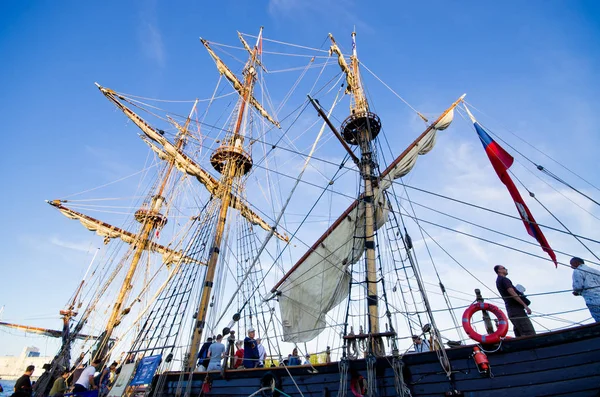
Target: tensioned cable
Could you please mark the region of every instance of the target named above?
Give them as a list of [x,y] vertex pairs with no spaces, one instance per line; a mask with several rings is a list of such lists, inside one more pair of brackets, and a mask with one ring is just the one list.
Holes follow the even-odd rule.
[[[305,163],[300,173],[296,179],[296,183],[292,189],[277,218],[274,227],[276,227],[283,216],[295,190],[298,186],[306,169],[307,168],[311,158],[311,154],[313,154],[322,135],[326,126],[324,122],[323,125],[316,139],[310,152],[305,161]],[[257,262],[261,252],[263,251],[271,237],[273,236],[275,229],[274,229],[268,234],[251,265],[250,265],[246,274],[239,284],[242,284],[248,277],[248,275]],[[226,306],[225,311],[227,310],[232,303],[235,296],[235,293],[234,295]],[[267,270],[266,274],[269,273],[275,264],[275,263]],[[221,321],[223,316],[221,316],[217,322],[218,323]],[[248,300],[247,300],[242,307],[243,308],[247,304]],[[322,194],[328,189],[324,188]],[[329,113],[332,114],[333,106]],[[294,237],[295,233],[290,239],[290,240]],[[301,224],[296,231],[301,227]],[[282,251],[279,256],[284,252]],[[256,292],[255,290],[252,295]]]
[[[419,219],[419,221],[450,231],[460,234],[498,246],[511,250],[546,261],[552,262],[551,259],[541,255],[533,254],[523,250],[505,245],[485,238],[476,236],[471,234],[447,227],[434,222],[428,221],[423,219]],[[570,265],[561,262],[557,262],[560,266],[570,267]],[[408,217],[412,218],[412,214],[406,213]]]
[[[514,159],[526,170],[553,190],[562,196],[567,200],[591,216],[600,221],[600,218],[574,201],[545,180],[541,178],[527,167],[518,158]],[[526,160],[533,164],[538,170],[545,170],[542,166],[537,164],[520,152],[488,127],[478,121],[481,126],[494,137],[502,142]],[[590,197],[581,192],[554,174],[550,175],[549,171],[546,171],[545,173],[579,193],[600,206],[600,204]],[[466,117],[462,114],[461,109],[457,107],[458,114],[466,121]],[[524,187],[523,183],[521,183]]]
[[[600,258],[585,244],[584,244],[582,240],[575,236],[565,224],[552,212],[543,204],[539,200],[533,192],[531,192],[519,178],[511,172],[512,176],[519,182],[524,189],[526,189],[530,196],[535,199],[537,203],[543,207],[567,232],[571,235],[589,252],[598,260],[600,261]],[[549,246],[545,248],[551,249]]]
[[[520,242],[534,246],[539,246],[539,243],[535,243],[532,241],[527,240],[502,232],[498,231],[476,223],[467,220],[463,218],[457,217],[416,202],[410,201],[415,205],[427,209],[431,211],[465,223],[482,229],[491,232],[516,240]],[[566,255],[571,255],[560,250],[554,250],[555,252]],[[597,263],[591,262],[595,264],[600,264],[600,263]]]
[[[443,284],[436,265],[426,240],[423,232],[423,228],[419,225],[417,220],[417,225],[419,226],[419,230],[423,241],[425,245],[428,255],[432,264],[437,278],[440,285],[440,289],[442,290],[442,294],[446,302],[449,310],[452,306],[449,296],[447,294],[444,289],[445,288]],[[413,214],[416,219],[416,212],[413,205],[412,201],[409,196],[407,189],[405,187],[405,192]],[[451,317],[454,324],[457,328],[459,327],[457,318],[452,311],[450,311]]]
[[[269,39],[263,36],[261,40],[279,44],[286,45],[292,47],[300,48],[309,50],[314,51],[327,53],[330,51],[311,47],[299,45],[297,44],[280,41],[272,39]],[[247,36],[253,38],[258,38],[258,36],[250,34],[242,33],[241,33],[243,36]]]
[[[600,189],[587,180],[582,177],[567,167],[542,151],[537,147],[528,142],[520,136],[516,134],[504,126],[503,128],[511,134],[535,150],[551,160],[592,187],[600,191]],[[467,101],[463,101],[471,107],[480,113],[489,118],[502,125],[499,121],[490,116]],[[506,142],[504,140],[500,139],[510,147],[529,161],[533,164],[537,166],[537,164],[529,159],[511,146]]]
[[[152,168],[156,167],[160,163],[155,163],[139,171],[116,180],[99,186],[76,193],[65,196],[64,197],[65,199],[76,196],[108,186],[112,184],[116,183],[134,176],[147,171]],[[102,199],[95,199],[98,200],[104,200]],[[86,200],[89,201],[93,201],[91,200]],[[143,196],[139,196],[137,197],[141,197]],[[103,199],[106,200],[108,199]]]
[[428,122],[428,119],[423,116],[422,113],[417,110],[407,101],[397,93],[388,85],[373,72],[362,62],[361,61],[361,65],[381,83],[406,105],[412,110],[426,123]]

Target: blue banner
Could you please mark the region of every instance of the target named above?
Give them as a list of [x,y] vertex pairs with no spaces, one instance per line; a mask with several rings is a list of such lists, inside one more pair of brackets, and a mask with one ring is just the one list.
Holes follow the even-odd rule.
[[155,355],[142,358],[139,363],[137,367],[135,375],[133,379],[129,385],[131,386],[148,385],[152,383],[152,379],[160,364],[162,355]]

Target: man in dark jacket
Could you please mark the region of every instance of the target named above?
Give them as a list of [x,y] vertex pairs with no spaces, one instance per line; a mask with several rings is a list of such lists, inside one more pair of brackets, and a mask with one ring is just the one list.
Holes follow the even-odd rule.
[[200,370],[202,371],[206,371],[209,364],[209,358],[207,358],[207,354],[209,349],[213,342],[213,341],[212,337],[209,337],[205,343],[202,346],[198,354],[197,359],[197,366],[201,366]]
[[524,300],[524,296],[520,295],[512,283],[511,280],[506,277],[508,275],[508,271],[503,265],[496,265],[494,270],[498,276],[496,282],[497,288],[505,303],[506,310],[509,318],[513,325],[514,332],[516,337],[534,335],[536,334],[535,330],[530,320],[527,315],[533,313]]
[[26,369],[25,373],[16,381],[14,388],[14,397],[31,397],[32,393],[32,386],[30,378],[35,369],[34,365],[29,365]]

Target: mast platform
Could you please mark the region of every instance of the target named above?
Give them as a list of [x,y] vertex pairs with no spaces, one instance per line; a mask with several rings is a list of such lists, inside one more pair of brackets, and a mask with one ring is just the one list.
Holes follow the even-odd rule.
[[341,126],[343,139],[349,144],[356,145],[360,144],[360,137],[363,131],[370,131],[370,139],[373,140],[379,133],[381,129],[381,122],[379,118],[376,114],[367,111],[365,112],[355,113],[345,119]]
[[211,156],[210,160],[213,167],[217,172],[222,173],[228,161],[235,162],[243,171],[244,176],[250,171],[253,165],[253,162],[250,154],[245,151],[241,145],[223,145],[216,149]]

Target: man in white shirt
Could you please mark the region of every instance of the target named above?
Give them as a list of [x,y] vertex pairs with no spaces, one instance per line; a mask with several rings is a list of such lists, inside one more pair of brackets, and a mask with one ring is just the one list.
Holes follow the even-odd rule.
[[426,352],[430,351],[430,347],[428,342],[427,340],[423,340],[417,335],[413,335],[412,338],[414,344],[415,352],[419,353],[422,352]]
[[209,363],[206,371],[221,370],[221,361],[226,348],[222,342],[222,336],[220,333],[216,338],[216,342],[211,344],[208,350],[207,356],[209,359]]
[[585,265],[583,259],[574,256],[570,261],[570,265],[574,269],[572,277],[573,283],[573,295],[583,297],[593,318],[596,322],[600,322],[600,271],[594,268]]
[[90,390],[94,390],[98,388],[94,381],[94,376],[97,371],[97,367],[99,367],[102,363],[101,359],[97,359],[92,362],[92,364],[85,368],[77,380],[73,389],[73,393],[79,393],[84,392]]
[[259,360],[258,367],[264,367],[265,360],[266,358],[266,351],[264,347],[261,342],[261,338],[257,338],[256,340],[257,342],[257,347],[259,356]]

